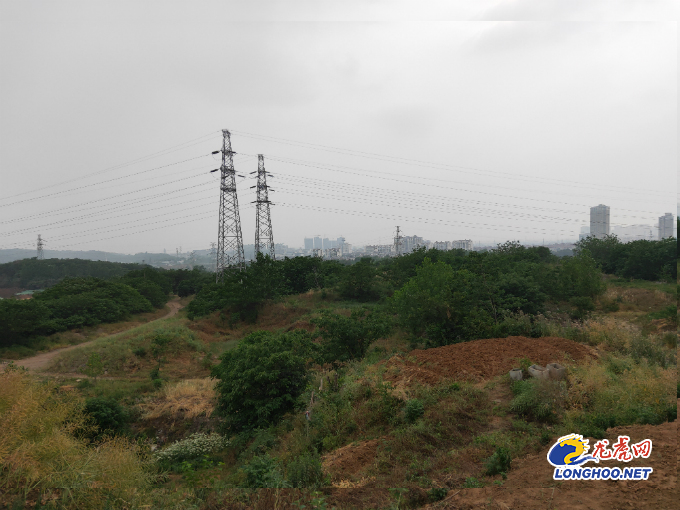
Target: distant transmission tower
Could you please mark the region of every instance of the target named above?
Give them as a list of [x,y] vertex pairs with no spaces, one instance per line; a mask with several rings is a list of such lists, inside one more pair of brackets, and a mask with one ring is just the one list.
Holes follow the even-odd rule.
[[[217,252],[216,247],[216,243],[212,242],[210,244],[211,248],[210,249],[210,257],[211,259],[216,261],[216,256]],[[216,270],[216,265],[215,268]]]
[[243,270],[245,266],[244,254],[235,179],[235,171],[233,163],[233,153],[230,138],[230,131],[222,130],[223,135],[222,162],[221,167],[219,219],[216,265],[216,283],[222,281],[225,270]]
[[396,255],[399,256],[401,255],[402,238],[400,234],[400,228],[399,226],[395,227],[397,228],[395,240]]
[[270,211],[270,202],[268,199],[268,188],[266,180],[267,173],[264,166],[264,158],[262,154],[258,154],[258,159],[257,182],[256,189],[257,193],[256,206],[256,224],[255,247],[255,255],[262,253],[265,255],[269,255],[272,260],[275,260],[275,248],[273,238],[273,234]]
[[43,260],[44,258],[43,246],[45,242],[42,239],[40,234],[38,235],[37,244],[37,259],[39,260]]

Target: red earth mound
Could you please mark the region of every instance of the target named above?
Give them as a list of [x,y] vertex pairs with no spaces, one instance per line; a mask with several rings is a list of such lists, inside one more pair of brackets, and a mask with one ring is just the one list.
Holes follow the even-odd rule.
[[544,366],[549,363],[567,360],[577,361],[590,356],[596,356],[595,352],[589,347],[564,338],[552,337],[533,338],[523,337],[510,337],[506,338],[483,339],[424,350],[413,350],[408,355],[391,357],[385,364],[388,368],[384,378],[388,381],[415,381],[430,385],[435,384],[444,379],[450,379],[479,381],[503,374],[518,366],[518,358],[525,358]]

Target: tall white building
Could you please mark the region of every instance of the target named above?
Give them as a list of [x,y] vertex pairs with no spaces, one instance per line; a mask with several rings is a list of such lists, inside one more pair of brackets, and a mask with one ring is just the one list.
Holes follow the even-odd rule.
[[595,237],[601,239],[610,234],[610,207],[602,204],[590,208],[590,235]]
[[674,232],[675,222],[672,213],[667,213],[663,216],[659,217],[658,226],[658,236],[659,240],[666,239],[664,238],[674,237]]
[[462,249],[468,251],[472,251],[473,247],[473,243],[472,240],[466,239],[468,240],[455,240],[451,243],[452,245],[452,249]]

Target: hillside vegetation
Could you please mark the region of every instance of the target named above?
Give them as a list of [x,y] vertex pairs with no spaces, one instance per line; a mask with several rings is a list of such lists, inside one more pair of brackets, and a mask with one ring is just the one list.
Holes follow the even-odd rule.
[[[11,369],[0,376],[40,404],[47,395],[60,410],[51,427],[74,452],[67,466],[58,462],[60,450],[42,449],[42,458],[26,448],[37,475],[22,468],[23,429],[30,430],[31,416],[16,405],[12,392],[0,393],[0,418],[8,423],[0,434],[3,456],[0,482],[17,508],[37,502],[53,508],[165,508],[209,510],[219,508],[419,508],[461,497],[468,489],[512,486],[524,458],[536,456],[535,479],[552,470],[544,461],[546,449],[560,436],[576,431],[593,439],[610,438],[613,428],[622,427],[638,442],[636,427],[659,427],[676,418],[678,391],[676,286],[668,284],[666,266],[676,267],[676,254],[659,258],[660,270],[645,281],[618,273],[606,275],[592,238],[572,257],[556,258],[548,250],[507,243],[488,253],[421,251],[394,259],[362,259],[350,265],[313,258],[274,260],[261,256],[243,272],[226,275],[223,286],[198,271],[169,282],[169,292],[194,294],[181,314],[110,337],[58,356],[47,369],[49,380],[62,373],[60,383],[44,385],[34,376]],[[565,381],[533,379],[526,371],[531,364],[560,363],[568,369]],[[125,464],[101,475],[100,451]],[[649,460],[659,474],[669,461],[661,443],[656,458]],[[44,303],[72,296],[67,283],[47,296]],[[103,487],[90,505],[82,488]],[[523,368],[524,380],[511,382],[508,370]],[[81,467],[79,452],[91,453],[91,467]],[[73,491],[53,488],[57,473]],[[660,252],[664,242],[643,245]],[[550,479],[540,484],[550,490],[557,485]],[[117,286],[125,279],[106,281]]]

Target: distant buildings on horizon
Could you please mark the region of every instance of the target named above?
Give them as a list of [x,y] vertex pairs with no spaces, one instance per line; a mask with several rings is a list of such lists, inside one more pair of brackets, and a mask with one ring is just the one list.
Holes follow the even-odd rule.
[[[660,240],[672,237],[677,237],[677,225],[674,217],[672,213],[667,213],[658,218],[658,222],[656,227],[649,225],[638,224],[630,225],[622,225],[611,227],[610,218],[610,207],[602,204],[590,208],[590,223],[589,227],[582,227],[579,235],[579,240],[592,236],[601,239],[608,235],[616,235],[623,242],[628,242],[641,239],[652,240],[656,239]],[[655,236],[654,232],[655,228],[657,232]]]

